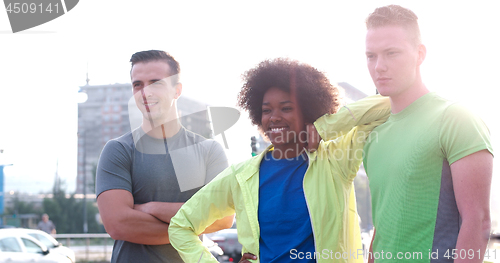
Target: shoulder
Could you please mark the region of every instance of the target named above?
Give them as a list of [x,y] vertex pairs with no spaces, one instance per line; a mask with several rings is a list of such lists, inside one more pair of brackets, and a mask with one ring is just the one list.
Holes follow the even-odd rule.
[[119,137],[109,140],[104,146],[101,152],[101,158],[109,158],[130,156],[134,149],[134,140],[131,131]]
[[441,114],[441,118],[439,122],[440,127],[439,132],[439,140],[444,153],[447,157],[450,164],[465,156],[480,150],[487,149],[492,152],[490,137],[490,132],[486,124],[474,111],[474,110],[461,103],[453,102],[449,102]]
[[239,177],[244,178],[245,180],[252,176],[256,171],[257,173],[259,169],[260,159],[258,155],[247,160],[234,164],[232,164],[222,171],[214,180],[223,180],[227,182],[231,181],[232,182],[237,182]]
[[479,116],[475,114],[475,112],[471,109],[461,103],[455,102],[450,102],[443,114],[444,114],[444,117],[448,117],[449,118],[453,117],[459,119],[457,120],[475,119],[479,119]]
[[262,160],[266,157],[262,157],[259,153],[259,155],[251,157],[251,158],[232,165],[230,166],[232,167],[234,171],[241,171],[245,168],[252,167],[259,167]]
[[437,113],[443,114],[444,116],[449,115],[455,115],[463,113],[465,113],[468,115],[472,115],[472,111],[467,107],[463,104],[458,102],[446,99],[436,94],[432,94],[431,102],[432,104],[431,106],[433,111]]
[[481,118],[473,111],[475,110],[468,107],[468,106],[462,103],[446,99],[440,96],[435,93],[431,94],[429,99],[429,103],[425,105],[426,109],[423,113],[434,118],[439,122],[438,126],[442,129],[447,129],[447,127],[456,128],[455,125],[467,125],[473,123],[482,123]]
[[440,114],[442,118],[441,121],[442,128],[446,129],[448,125],[449,126],[456,128],[455,125],[476,125],[485,126],[485,124],[481,118],[476,113],[473,109],[462,103],[445,99],[437,95],[435,95],[434,102],[435,114]]
[[128,146],[133,146],[134,142],[134,139],[133,132],[128,132],[123,135],[119,137],[109,140],[105,145],[105,147],[117,147],[121,146],[125,147]]
[[489,134],[488,128],[482,119],[475,111],[475,110],[462,103],[445,99],[435,95],[431,113],[437,116],[441,116],[436,120],[439,121],[440,133],[452,133],[450,134],[459,133],[456,135],[471,133],[485,133]]

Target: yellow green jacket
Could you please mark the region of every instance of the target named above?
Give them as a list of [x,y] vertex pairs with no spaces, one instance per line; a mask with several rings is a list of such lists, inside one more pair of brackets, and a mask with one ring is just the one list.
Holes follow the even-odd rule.
[[[303,186],[312,226],[315,243],[317,262],[340,262],[363,263],[360,233],[353,182],[362,161],[364,143],[371,130],[386,120],[390,114],[390,106],[389,99],[381,96],[372,96],[341,108],[338,113],[324,116],[318,119],[314,124],[322,139],[316,152],[308,152],[309,165],[304,177]],[[185,262],[218,262],[203,245],[198,237],[207,227],[217,220],[236,213],[238,238],[241,244],[243,253],[251,253],[259,257],[259,243],[260,231],[258,219],[259,185],[259,169],[261,160],[267,151],[273,150],[271,145],[266,151],[244,162],[230,166],[186,202],[171,220],[169,230],[170,242],[178,251]]]

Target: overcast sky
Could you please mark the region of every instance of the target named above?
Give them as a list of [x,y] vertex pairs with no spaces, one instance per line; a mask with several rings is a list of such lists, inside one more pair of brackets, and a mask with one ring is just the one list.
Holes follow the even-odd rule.
[[[74,191],[76,175],[77,91],[85,82],[88,64],[90,84],[129,83],[130,55],[137,51],[152,49],[162,49],[171,53],[182,65],[183,95],[218,106],[235,106],[237,93],[241,86],[240,74],[265,59],[287,56],[310,64],[327,73],[332,82],[347,82],[370,95],[376,91],[367,71],[364,51],[365,31],[364,18],[377,7],[392,3],[400,4],[413,10],[419,18],[424,43],[427,47],[427,57],[422,67],[424,81],[428,88],[447,98],[463,102],[482,117],[490,129],[495,149],[499,149],[498,136],[500,130],[496,95],[500,86],[498,79],[500,55],[499,18],[495,1],[467,1],[467,3],[446,1],[307,1],[202,1],[108,1],[84,0],[65,15],[38,27],[12,35],[6,12],[0,12],[0,148],[6,151],[0,155],[0,163],[10,162],[15,165],[6,168],[5,190],[36,193],[51,190],[58,161],[60,175],[66,182],[69,192]],[[249,157],[249,136],[256,133],[244,115],[237,124],[226,132],[232,163]],[[498,172],[494,171],[494,186],[498,193],[499,185]],[[497,206],[500,198],[497,194],[494,198]],[[498,157],[495,163],[498,168]]]

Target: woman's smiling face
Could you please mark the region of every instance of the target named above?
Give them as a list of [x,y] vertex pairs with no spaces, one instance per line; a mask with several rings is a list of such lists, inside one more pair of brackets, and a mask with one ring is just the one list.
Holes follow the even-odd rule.
[[293,99],[289,93],[273,86],[264,94],[262,106],[262,114],[261,125],[262,129],[268,137],[275,148],[275,149],[283,151],[282,154],[289,155],[285,153],[288,151],[294,152],[296,150],[301,151],[303,146],[306,144],[305,127],[304,119],[300,108],[295,99]]

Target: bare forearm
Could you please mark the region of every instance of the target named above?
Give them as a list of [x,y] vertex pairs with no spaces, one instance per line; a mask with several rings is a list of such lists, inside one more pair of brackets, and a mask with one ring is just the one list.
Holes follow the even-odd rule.
[[123,240],[134,243],[149,245],[160,245],[169,243],[168,230],[169,225],[148,214],[133,209],[129,209],[126,212],[121,214],[120,216],[114,217],[114,220],[106,220],[103,216],[103,222],[106,229],[113,239]]
[[480,219],[463,221],[462,223],[457,242],[456,249],[457,259],[453,262],[457,263],[468,262],[468,263],[483,262],[483,258],[486,251],[487,246],[489,238],[491,228],[489,218],[482,220]]
[[161,221],[149,214],[133,209],[133,197],[130,192],[123,190],[110,190],[101,193],[97,199],[98,208],[105,228],[112,238],[116,240],[123,240],[135,243],[151,245],[169,244],[168,229],[169,225]]
[[151,215],[160,220],[166,223],[170,223],[171,218],[173,217],[184,203],[162,202],[150,202],[138,205],[134,205],[134,209]]

